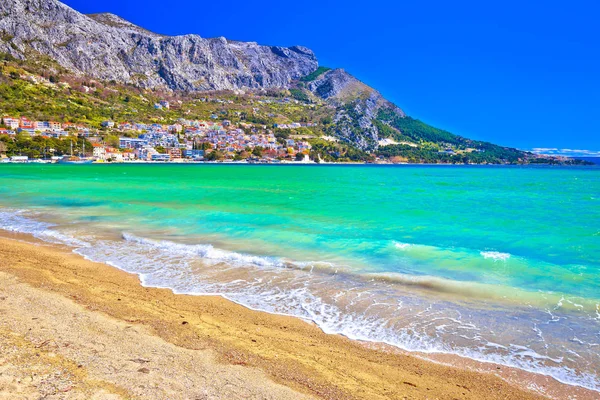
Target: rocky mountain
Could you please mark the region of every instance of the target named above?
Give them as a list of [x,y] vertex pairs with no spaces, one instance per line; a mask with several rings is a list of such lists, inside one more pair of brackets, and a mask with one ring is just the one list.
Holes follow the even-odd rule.
[[314,80],[307,82],[306,88],[316,96],[326,100],[336,107],[336,112],[334,121],[336,126],[336,135],[363,150],[377,148],[382,137],[375,122],[380,110],[385,109],[393,112],[400,117],[405,117],[404,111],[384,98],[379,92],[363,83],[342,69],[336,69],[327,71],[317,76]]
[[292,81],[313,72],[319,66],[312,50],[299,46],[290,47],[262,46],[252,42],[238,42],[220,38],[206,39],[197,35],[165,36],[149,32],[112,14],[83,15],[57,0],[1,0],[0,5],[0,50],[19,58],[25,58],[33,51],[49,56],[67,69],[100,79],[131,83],[144,87],[164,87],[176,90],[214,90],[248,88],[287,88]]

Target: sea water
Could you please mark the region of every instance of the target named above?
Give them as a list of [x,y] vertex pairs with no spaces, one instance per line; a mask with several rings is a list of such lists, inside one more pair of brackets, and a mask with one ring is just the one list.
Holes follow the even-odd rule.
[[562,382],[600,391],[600,167],[344,166],[154,165],[1,165],[0,170],[0,229],[31,234],[45,241],[69,245],[80,255],[139,275],[143,284],[189,294],[217,294],[251,308],[300,317],[314,322],[326,332],[342,334],[355,339],[386,343],[410,351],[449,353],[549,375]]

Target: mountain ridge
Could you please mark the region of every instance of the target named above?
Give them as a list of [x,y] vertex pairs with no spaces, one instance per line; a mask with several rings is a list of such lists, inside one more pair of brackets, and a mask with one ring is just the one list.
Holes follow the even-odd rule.
[[164,35],[153,32],[137,25],[115,14],[108,12],[101,13],[83,14],[98,22],[111,27],[128,28],[137,32],[158,37],[166,37],[170,35]]
[[90,16],[82,14],[57,0],[5,0],[0,5],[0,31],[4,38],[10,37],[10,41],[0,40],[0,50],[22,59],[32,50],[51,57],[67,69],[101,79],[135,84],[142,87],[194,91],[251,88],[289,87],[291,82],[317,69],[318,63],[314,54],[310,49],[300,46],[283,47],[275,46],[261,46],[252,42],[232,42],[222,37],[206,39],[194,34],[175,36],[158,35],[110,13],[103,13]]

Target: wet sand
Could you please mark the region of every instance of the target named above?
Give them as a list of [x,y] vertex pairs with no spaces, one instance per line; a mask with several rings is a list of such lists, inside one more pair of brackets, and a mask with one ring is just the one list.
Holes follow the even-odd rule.
[[446,399],[541,399],[546,397],[523,387],[523,382],[532,379],[531,389],[539,390],[544,384],[553,387],[545,392],[560,396],[576,395],[579,400],[596,394],[541,379],[538,383],[532,375],[488,364],[484,368],[487,372],[473,371],[477,366],[465,361],[463,368],[443,365],[378,345],[360,343],[337,335],[327,335],[315,326],[299,319],[253,311],[219,297],[175,295],[169,290],[142,287],[137,277],[106,265],[88,261],[64,248],[41,243],[30,237],[5,233],[0,236],[0,399],[33,398],[117,399],[121,398],[174,399]]

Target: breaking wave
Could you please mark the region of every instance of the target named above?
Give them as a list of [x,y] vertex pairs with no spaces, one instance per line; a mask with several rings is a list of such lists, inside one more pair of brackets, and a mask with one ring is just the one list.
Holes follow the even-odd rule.
[[267,257],[255,256],[218,249],[209,244],[187,245],[164,240],[156,240],[139,237],[133,234],[125,232],[122,236],[125,241],[155,248],[179,256],[183,255],[196,256],[206,259],[230,263],[241,263],[249,265],[259,266],[280,267],[284,266],[284,262],[280,259],[272,257]]

